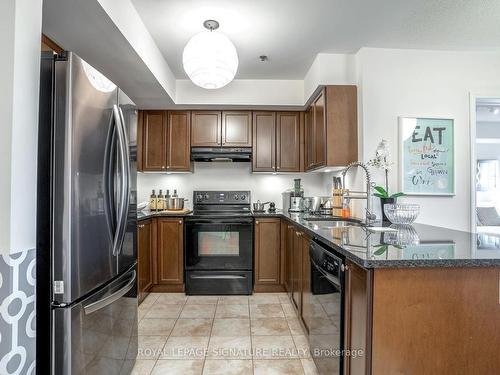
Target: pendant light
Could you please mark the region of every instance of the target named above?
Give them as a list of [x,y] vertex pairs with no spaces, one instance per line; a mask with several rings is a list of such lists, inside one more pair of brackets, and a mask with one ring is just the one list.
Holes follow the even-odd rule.
[[183,66],[186,73],[192,82],[198,86],[207,89],[217,89],[223,87],[233,80],[238,68],[238,57],[236,49],[230,39],[222,33],[216,31],[220,24],[214,20],[207,20],[203,24],[207,30],[199,33],[193,36],[186,45],[183,52]]

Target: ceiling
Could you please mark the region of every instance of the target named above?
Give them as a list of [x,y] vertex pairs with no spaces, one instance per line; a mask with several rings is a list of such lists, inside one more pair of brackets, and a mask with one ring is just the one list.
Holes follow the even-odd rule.
[[[230,37],[238,51],[240,64],[236,79],[302,79],[318,53],[353,53],[364,47],[432,49],[441,50],[500,50],[500,1],[496,0],[271,0],[132,0],[141,18],[157,44],[177,79],[187,78],[182,67],[182,51],[190,37],[203,30],[202,22],[207,19],[217,19],[220,23],[220,31]],[[259,55],[268,55],[269,62],[259,62]]]

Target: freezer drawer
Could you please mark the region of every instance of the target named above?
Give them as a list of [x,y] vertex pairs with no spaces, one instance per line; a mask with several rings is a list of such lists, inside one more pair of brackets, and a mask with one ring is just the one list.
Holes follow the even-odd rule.
[[115,375],[130,374],[134,364],[137,353],[137,296],[136,265],[102,289],[81,302],[64,308],[54,308],[52,313],[53,325],[52,340],[53,352],[52,375]]

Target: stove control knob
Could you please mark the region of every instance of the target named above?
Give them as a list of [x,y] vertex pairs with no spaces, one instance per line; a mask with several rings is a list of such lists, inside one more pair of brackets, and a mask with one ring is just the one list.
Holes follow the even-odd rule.
[[239,196],[236,194],[235,193],[234,198],[235,200],[239,200]]
[[203,195],[202,194],[198,194],[196,198],[197,200],[197,201],[201,202],[203,199]]
[[207,193],[204,195],[204,199],[207,200],[209,199],[209,195]]
[[241,200],[245,200],[246,199],[246,195],[244,194],[241,195]]

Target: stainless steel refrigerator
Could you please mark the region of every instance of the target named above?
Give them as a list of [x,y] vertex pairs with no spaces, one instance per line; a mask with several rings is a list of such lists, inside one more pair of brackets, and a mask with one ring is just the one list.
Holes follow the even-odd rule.
[[137,112],[135,105],[119,88],[74,53],[67,52],[60,56],[44,53],[41,62],[40,110],[38,163],[37,320],[37,372],[68,375],[87,374],[129,374],[134,364],[137,351],[136,200],[136,134]]

